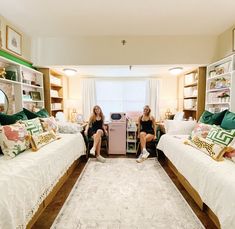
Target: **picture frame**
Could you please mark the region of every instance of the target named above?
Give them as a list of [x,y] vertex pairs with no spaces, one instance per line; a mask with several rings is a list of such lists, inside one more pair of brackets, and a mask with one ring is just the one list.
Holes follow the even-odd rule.
[[15,30],[9,26],[7,24],[6,29],[6,48],[12,52],[18,55],[22,55],[22,35]]
[[32,99],[32,100],[39,101],[41,100],[41,97],[40,92],[36,91],[30,91],[29,93]]

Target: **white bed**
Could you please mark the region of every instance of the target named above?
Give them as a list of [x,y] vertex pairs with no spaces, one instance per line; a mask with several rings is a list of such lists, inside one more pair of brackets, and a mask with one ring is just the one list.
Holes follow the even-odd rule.
[[37,210],[40,204],[50,192],[56,184],[61,176],[63,175],[75,160],[85,153],[85,144],[82,136],[79,132],[78,134],[61,134],[61,139],[55,141],[43,147],[37,152],[27,151],[10,160],[6,160],[2,155],[0,158],[0,228],[8,229],[25,228],[28,223]]
[[221,162],[217,162],[207,155],[200,151],[190,146],[183,144],[183,140],[188,136],[179,135],[177,136],[165,134],[161,137],[157,148],[164,152],[164,153],[177,169],[189,182],[198,193],[205,204],[215,213],[219,220],[222,228],[229,229],[235,228],[235,163],[227,159]]

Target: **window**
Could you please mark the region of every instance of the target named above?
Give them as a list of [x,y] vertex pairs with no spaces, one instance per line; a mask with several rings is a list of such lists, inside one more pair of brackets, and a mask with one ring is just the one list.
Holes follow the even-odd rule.
[[116,80],[96,80],[96,96],[97,104],[100,105],[107,120],[109,120],[110,112],[121,112],[138,111],[142,111],[143,107],[146,103],[146,92],[147,80],[122,80],[124,81]]

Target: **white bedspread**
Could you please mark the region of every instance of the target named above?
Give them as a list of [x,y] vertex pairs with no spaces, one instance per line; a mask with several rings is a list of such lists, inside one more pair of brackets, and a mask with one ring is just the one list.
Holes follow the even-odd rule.
[[217,162],[209,156],[198,150],[190,146],[183,144],[183,139],[185,139],[185,136],[175,136],[166,134],[162,136],[158,144],[158,149],[162,150],[168,158],[175,166],[178,170],[190,183],[197,191],[200,195],[204,203],[216,214],[219,219],[222,228],[227,229],[231,229],[235,228],[235,163],[229,160],[225,160],[221,162]]
[[43,147],[37,152],[28,151],[21,154],[15,158],[7,161],[3,156],[0,159],[0,228],[8,229],[25,228],[42,201],[48,195],[59,179],[62,176],[75,160],[85,153],[85,144],[82,136],[79,132],[78,134],[63,134],[61,139],[55,141]]

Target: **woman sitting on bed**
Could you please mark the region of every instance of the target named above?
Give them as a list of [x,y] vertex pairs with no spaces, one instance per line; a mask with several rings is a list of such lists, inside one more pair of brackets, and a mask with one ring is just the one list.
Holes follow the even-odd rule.
[[140,139],[141,153],[137,160],[136,161],[140,163],[141,162],[147,159],[149,155],[149,153],[146,149],[146,142],[149,142],[155,139],[156,137],[156,132],[155,119],[154,117],[150,115],[151,110],[149,106],[147,105],[146,105],[143,110],[143,114],[139,117],[138,122],[138,138]]
[[107,135],[107,132],[104,126],[104,116],[102,111],[100,107],[96,105],[95,107],[94,105],[93,111],[89,119],[88,125],[86,127],[85,132],[84,132],[87,137],[87,134],[89,138],[92,137],[94,141],[93,144],[93,146],[90,151],[90,154],[96,156],[97,160],[104,163],[105,162],[105,158],[100,155],[101,143],[101,139],[104,134]]

